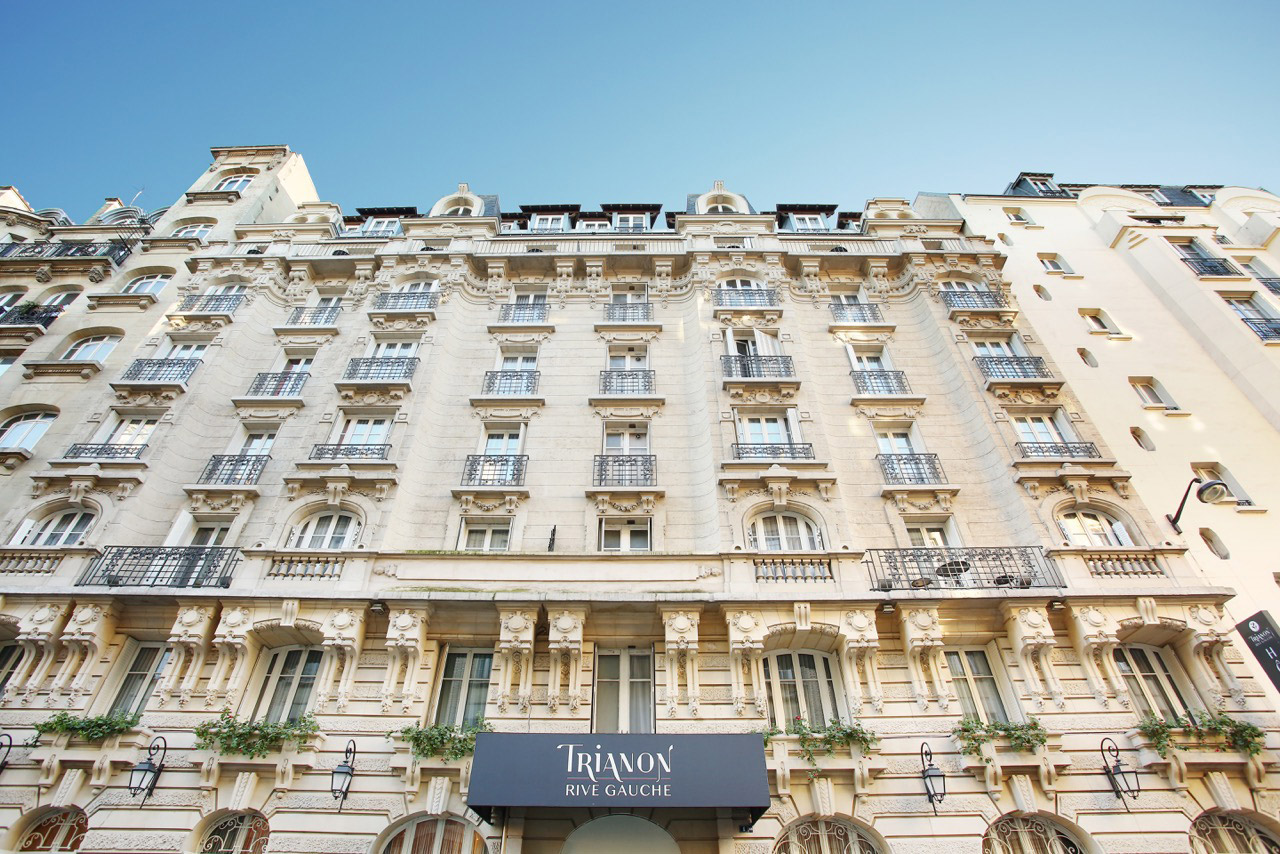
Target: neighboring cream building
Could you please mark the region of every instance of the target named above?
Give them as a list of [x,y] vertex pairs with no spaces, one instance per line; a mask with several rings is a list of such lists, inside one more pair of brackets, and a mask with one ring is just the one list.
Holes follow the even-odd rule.
[[[1049,280],[1021,258],[1034,232],[982,227],[984,211],[1019,205],[1084,234],[1088,191],[1074,200],[874,199],[858,214],[821,204],[781,204],[764,213],[720,183],[663,217],[660,204],[528,205],[514,212],[463,184],[430,206],[342,210],[319,200],[300,156],[283,146],[224,148],[178,203],[149,215],[111,200],[84,226],[0,187],[0,350],[9,369],[0,378],[0,641],[0,728],[15,740],[0,782],[0,851],[411,854],[678,851],[693,854],[1280,852],[1280,783],[1273,698],[1245,663],[1223,605],[1253,579],[1170,535],[1162,484],[1112,427],[1132,390],[1096,388],[1055,312],[1109,255],[1110,236],[1080,256],[1081,282]],[[608,763],[649,764],[674,794],[579,794],[558,764],[522,760],[538,733],[553,733]],[[223,711],[276,722],[314,713],[320,734],[255,757],[195,748],[194,727]],[[1220,711],[1268,731],[1260,754],[1188,743],[1161,756],[1138,716]],[[398,729],[483,719],[521,748],[448,760],[415,757]],[[795,714],[812,725],[859,720],[879,741],[807,760],[798,734],[772,735],[762,757],[729,735],[784,729]],[[77,716],[141,710],[140,726],[96,744],[52,733],[25,747],[35,725],[66,709]],[[1001,737],[967,755],[953,730],[963,715],[1045,727],[1045,744],[1021,751]],[[1270,195],[1218,190],[1222,232],[1262,244]],[[1239,375],[1218,393],[1266,395],[1271,351],[1243,337],[1218,349]],[[1167,419],[1168,402],[1141,423],[1161,453],[1175,430],[1212,432],[1211,411]],[[1232,525],[1265,525],[1265,516],[1191,504],[1186,529],[1212,526],[1235,553],[1251,546],[1206,514],[1230,513]],[[155,736],[167,740],[164,768],[145,803],[127,785]],[[1137,799],[1117,797],[1102,769],[1105,738],[1142,780]],[[1244,462],[1198,447],[1188,460],[1228,466],[1261,509],[1267,493]],[[1157,379],[1152,391],[1194,399],[1155,357],[1119,372]],[[1225,397],[1204,406],[1260,420],[1249,436],[1270,436],[1269,410]],[[329,788],[349,741],[356,747],[349,796],[338,805]],[[941,803],[927,800],[920,753],[927,744],[946,783]],[[1106,332],[1106,347],[1140,349],[1139,319]],[[1125,324],[1128,302],[1082,302]]]

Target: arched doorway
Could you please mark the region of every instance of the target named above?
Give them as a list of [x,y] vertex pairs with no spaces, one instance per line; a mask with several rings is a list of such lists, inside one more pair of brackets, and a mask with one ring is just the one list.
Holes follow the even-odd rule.
[[658,825],[637,816],[620,814],[606,816],[590,821],[572,832],[561,850],[561,854],[679,854],[679,848],[670,835]]

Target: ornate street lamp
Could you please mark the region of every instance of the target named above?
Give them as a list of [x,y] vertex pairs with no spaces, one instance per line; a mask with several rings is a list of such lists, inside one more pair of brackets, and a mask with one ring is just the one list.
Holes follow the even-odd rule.
[[354,764],[356,753],[356,746],[354,740],[349,740],[345,750],[342,762],[335,766],[331,774],[331,793],[335,799],[339,801],[338,811],[341,812],[342,806],[349,793],[354,775]]
[[928,800],[937,816],[937,804],[944,800],[946,793],[946,778],[944,773],[933,763],[931,750],[927,743],[922,743],[920,751],[922,770],[922,776]]
[[0,758],[0,774],[6,768],[11,750],[13,741],[11,735],[7,733],[0,733],[0,749],[4,750]]
[[1103,769],[1117,799],[1127,798],[1136,800],[1140,793],[1140,781],[1138,771],[1134,769],[1126,769],[1125,765],[1120,758],[1120,752],[1118,746],[1112,738],[1104,738],[1100,743],[1100,753],[1103,759]]
[[1204,481],[1202,477],[1196,476],[1189,483],[1174,515],[1165,516],[1177,534],[1183,534],[1179,522],[1192,487],[1198,483],[1202,485],[1196,490],[1197,499],[1202,503],[1213,503],[1229,495],[1229,489],[1225,483],[1219,480]]
[[[147,758],[142,760],[135,765],[131,771],[128,789],[131,797],[143,794],[142,805],[153,792],[159,777],[164,769],[164,760],[167,754],[167,741],[161,736],[157,736],[149,746]],[[159,753],[159,762],[154,760]]]

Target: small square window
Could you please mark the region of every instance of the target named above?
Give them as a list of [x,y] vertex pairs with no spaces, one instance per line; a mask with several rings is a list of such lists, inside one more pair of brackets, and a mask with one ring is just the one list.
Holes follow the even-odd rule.
[[650,519],[602,519],[600,523],[600,538],[599,547],[601,551],[612,552],[647,552],[651,550]]
[[461,546],[463,551],[490,552],[505,552],[509,549],[511,527],[509,521],[479,521],[465,520],[461,537]]

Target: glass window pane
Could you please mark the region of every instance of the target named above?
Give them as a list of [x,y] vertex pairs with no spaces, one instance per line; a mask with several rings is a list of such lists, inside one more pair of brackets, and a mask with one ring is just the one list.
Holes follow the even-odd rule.
[[631,678],[629,688],[629,731],[633,733],[653,732],[652,664],[650,655],[631,653],[629,657]]

